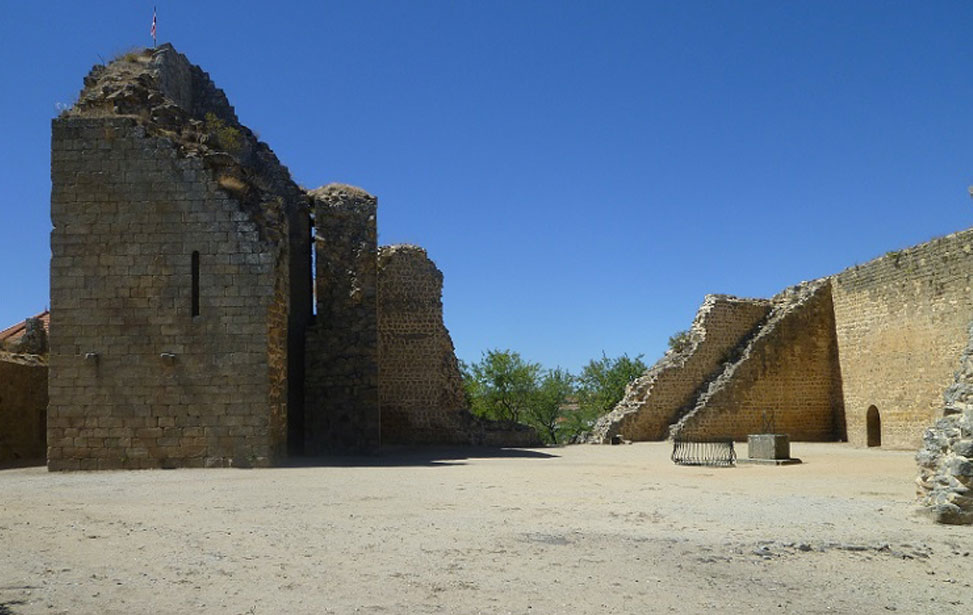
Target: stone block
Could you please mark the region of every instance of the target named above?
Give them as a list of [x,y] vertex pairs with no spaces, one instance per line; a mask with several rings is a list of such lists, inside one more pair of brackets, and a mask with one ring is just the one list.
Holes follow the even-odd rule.
[[781,460],[790,458],[790,453],[789,436],[786,434],[752,434],[748,436],[748,457],[751,459]]

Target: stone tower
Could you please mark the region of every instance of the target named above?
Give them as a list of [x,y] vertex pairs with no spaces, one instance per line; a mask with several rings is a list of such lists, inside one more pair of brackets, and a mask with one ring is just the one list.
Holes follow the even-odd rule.
[[303,333],[310,315],[309,222],[307,199],[268,147],[239,123],[232,107],[204,72],[167,44],[152,51],[133,53],[90,72],[77,104],[53,122],[52,135],[51,336],[48,453],[50,470],[190,466],[267,465],[287,453],[289,417],[302,410]]
[[376,452],[380,444],[379,375],[377,329],[377,244],[376,219],[377,199],[361,189],[341,184],[331,184],[310,192],[314,205],[315,220],[316,288],[316,316],[307,333],[307,357],[305,435],[305,452],[313,455],[356,452]]

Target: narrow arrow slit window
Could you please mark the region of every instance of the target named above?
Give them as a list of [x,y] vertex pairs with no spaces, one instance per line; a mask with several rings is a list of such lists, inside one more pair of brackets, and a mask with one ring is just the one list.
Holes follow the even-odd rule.
[[191,315],[194,317],[200,315],[199,290],[200,266],[200,256],[198,251],[193,251],[191,258]]

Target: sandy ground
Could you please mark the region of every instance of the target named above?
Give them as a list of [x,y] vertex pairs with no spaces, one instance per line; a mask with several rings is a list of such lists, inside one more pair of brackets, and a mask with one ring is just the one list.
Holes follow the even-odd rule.
[[915,513],[913,453],[854,449],[844,445],[795,443],[791,451],[806,463],[787,467],[745,466],[724,469],[674,466],[665,442],[623,446],[581,446],[523,451],[445,450],[394,453],[372,460],[348,460],[339,465],[252,470],[174,470],[51,474],[41,467],[0,471],[0,615],[50,613],[255,613],[703,613],[716,607],[732,613],[970,613],[973,609],[973,528],[939,526]]

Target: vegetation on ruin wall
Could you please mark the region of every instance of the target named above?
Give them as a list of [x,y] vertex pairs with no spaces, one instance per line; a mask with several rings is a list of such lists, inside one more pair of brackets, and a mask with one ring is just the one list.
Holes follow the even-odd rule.
[[229,125],[210,111],[205,116],[205,124],[206,130],[215,140],[219,147],[230,153],[239,153],[243,146],[243,137],[239,129]]
[[590,361],[577,377],[560,368],[545,369],[539,364],[524,360],[518,352],[494,349],[484,352],[480,361],[470,364],[462,363],[464,390],[472,413],[487,419],[522,423],[535,428],[547,444],[560,444],[572,441],[578,435],[590,429],[598,417],[610,411],[622,399],[626,386],[646,370],[641,355],[631,359],[626,355],[612,359],[604,355],[599,359]]
[[691,335],[688,329],[674,333],[668,340],[668,347],[675,352],[678,353],[688,348],[691,342]]

